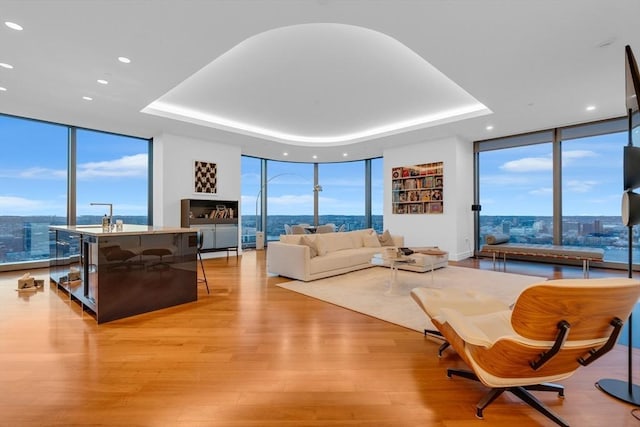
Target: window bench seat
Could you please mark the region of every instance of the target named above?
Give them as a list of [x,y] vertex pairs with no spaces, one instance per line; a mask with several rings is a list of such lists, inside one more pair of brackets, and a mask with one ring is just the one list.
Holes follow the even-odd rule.
[[494,244],[486,244],[481,248],[481,252],[491,253],[493,257],[494,269],[495,269],[496,256],[502,255],[503,265],[506,269],[506,259],[508,255],[524,257],[543,258],[550,258],[582,261],[583,267],[583,274],[586,279],[589,275],[589,266],[591,261],[602,262],[604,255],[604,249],[574,246],[532,244],[516,243],[498,243]]

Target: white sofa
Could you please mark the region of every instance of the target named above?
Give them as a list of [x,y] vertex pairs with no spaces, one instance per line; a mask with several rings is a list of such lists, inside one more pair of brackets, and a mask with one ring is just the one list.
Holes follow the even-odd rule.
[[303,281],[310,281],[370,267],[373,266],[370,262],[373,255],[382,251],[384,246],[402,247],[404,243],[404,237],[392,235],[387,231],[379,237],[372,228],[347,232],[340,232],[320,234],[290,235],[281,235],[279,242],[269,242],[267,250],[267,272]]

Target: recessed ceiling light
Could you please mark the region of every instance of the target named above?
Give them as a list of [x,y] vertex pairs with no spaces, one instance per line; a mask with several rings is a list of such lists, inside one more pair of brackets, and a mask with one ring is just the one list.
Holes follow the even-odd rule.
[[121,56],[122,57],[118,57],[118,60],[123,63],[126,63],[127,64],[131,62],[131,60],[129,58]]
[[284,152],[283,155],[284,156],[288,156],[288,152]]
[[14,67],[12,65],[5,63],[0,63],[0,67],[8,69],[13,69]]
[[318,156],[317,155],[313,155],[312,157],[313,159],[317,159]]
[[83,96],[82,99],[84,100],[91,101],[94,99],[91,97],[87,96]]
[[343,157],[347,157],[348,155],[348,153],[343,153]]
[[487,125],[486,128],[487,131],[493,130],[494,128],[494,126],[492,125]]
[[7,89],[3,87],[0,87],[0,91],[7,91]]
[[592,105],[588,106],[586,108],[587,111],[592,111],[596,109],[596,107]]
[[103,79],[98,79],[97,82],[101,84],[106,85],[108,84],[108,81]]
[[11,29],[19,31],[23,31],[23,27],[16,23],[8,21],[5,21],[5,25]]

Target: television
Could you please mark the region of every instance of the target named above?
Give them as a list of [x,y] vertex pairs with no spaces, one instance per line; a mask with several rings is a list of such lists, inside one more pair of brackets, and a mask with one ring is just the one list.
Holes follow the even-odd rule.
[[623,186],[625,191],[632,191],[640,186],[640,110],[638,102],[640,95],[640,73],[631,47],[628,44],[625,48],[625,73],[626,77],[625,82],[626,106],[628,114],[629,129],[628,140],[628,145],[624,147],[623,160]]

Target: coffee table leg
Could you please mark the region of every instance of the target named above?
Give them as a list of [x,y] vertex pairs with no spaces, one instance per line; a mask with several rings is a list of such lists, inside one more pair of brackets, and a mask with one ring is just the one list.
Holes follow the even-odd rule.
[[434,264],[433,259],[432,257],[431,264],[431,270],[430,274],[431,276],[431,286],[434,287]]
[[398,264],[393,261],[390,261],[390,270],[391,270],[390,274],[389,289],[384,293],[387,295],[396,295],[397,278]]

